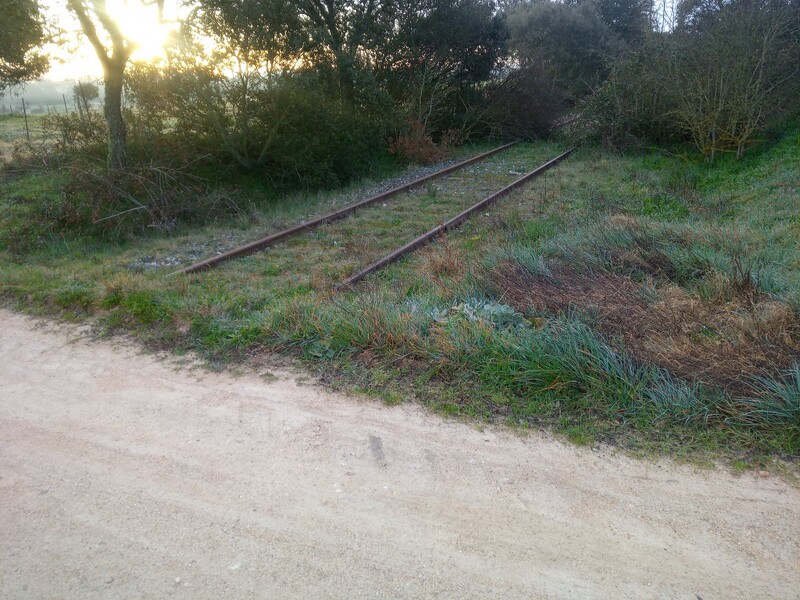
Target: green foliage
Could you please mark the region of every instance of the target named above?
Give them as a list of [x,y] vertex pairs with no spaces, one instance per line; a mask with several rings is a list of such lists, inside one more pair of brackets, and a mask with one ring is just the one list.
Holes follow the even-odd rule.
[[640,45],[648,36],[652,32],[653,26],[651,15],[654,3],[650,0],[594,0],[590,3],[596,8],[604,23],[608,25],[615,36],[623,42],[634,47]]
[[792,368],[777,378],[766,378],[762,377],[757,379],[756,395],[743,401],[745,411],[744,416],[754,427],[766,423],[781,430],[785,439],[784,443],[791,447],[800,448],[800,366],[796,362]]
[[445,70],[461,86],[488,80],[501,57],[507,35],[504,21],[496,11],[493,3],[482,0],[432,1],[431,11],[419,11],[418,15],[404,23],[404,30],[399,35],[398,44],[392,59],[399,67],[392,74],[384,73],[384,77],[396,77],[399,70],[401,79],[407,68],[400,65],[407,63],[416,68],[425,63],[438,66],[439,70]]
[[494,301],[484,301],[471,299],[445,310],[436,310],[432,312],[437,323],[444,324],[453,319],[464,319],[500,329],[525,327],[529,325],[522,314],[507,305]]
[[503,19],[495,10],[493,3],[482,0],[437,0],[430,3],[429,11],[422,7],[414,10],[402,24],[392,43],[385,47],[385,65],[376,72],[377,80],[384,84],[407,122],[421,126],[423,135],[436,139],[456,131],[467,137],[479,126],[485,103],[484,86],[494,79],[493,72],[503,58],[507,33]]
[[[294,346],[300,346],[308,359],[329,361],[341,356],[366,351],[392,356],[398,353],[420,359],[447,373],[472,372],[481,386],[503,395],[510,411],[522,415],[554,390],[558,395],[561,407],[579,415],[584,406],[613,421],[633,421],[651,426],[675,426],[770,429],[774,427],[797,427],[797,367],[782,381],[764,379],[764,392],[738,402],[713,390],[690,386],[660,369],[640,365],[573,317],[549,319],[541,327],[497,325],[495,309],[488,320],[464,310],[463,306],[501,306],[490,303],[466,303],[453,308],[421,313],[405,309],[384,298],[373,295],[364,300],[355,297],[353,307],[343,303],[323,304],[312,302],[278,308],[265,330]],[[795,436],[785,439],[784,451],[797,451],[800,440]]]
[[79,100],[87,103],[99,98],[99,86],[94,82],[79,81],[76,85],[73,86],[73,98],[77,104]]
[[0,206],[0,242],[3,248],[15,253],[20,253],[45,244],[52,231],[52,222],[58,219],[61,212],[62,199],[58,189],[67,181],[63,174],[58,177],[51,174],[43,174],[3,182],[4,199]]
[[491,128],[510,138],[534,140],[546,135],[568,107],[569,93],[560,87],[559,81],[541,64],[531,64],[513,71],[504,78],[490,82],[486,87],[486,108],[489,115],[488,124]]
[[619,148],[639,143],[643,140],[661,144],[668,144],[686,139],[684,131],[674,114],[677,101],[676,91],[665,73],[665,53],[677,51],[671,39],[658,36],[652,38],[639,49],[622,57],[613,63],[608,79],[591,95],[582,101],[581,110],[584,116],[583,126],[576,134],[581,141],[598,141],[606,146]]
[[[784,289],[780,279],[761,259],[754,258],[756,241],[744,232],[722,227],[713,228],[705,224],[674,224],[643,220],[617,219],[612,217],[562,234],[548,241],[542,249],[543,255],[563,260],[575,267],[616,273],[640,279],[651,275],[699,291],[709,282],[722,280],[734,287],[746,287],[750,285],[767,293],[778,294]],[[672,218],[680,218],[686,214],[685,208],[660,215]]]
[[0,13],[2,17],[0,24],[0,92],[11,86],[15,86],[42,76],[49,67],[49,59],[40,49],[50,38],[38,0],[0,0]]
[[588,118],[588,135],[617,147],[639,140],[662,144],[690,140],[710,162],[721,152],[733,152],[740,158],[746,149],[763,141],[764,132],[800,110],[800,68],[800,11],[787,2],[740,0],[722,4],[682,3],[678,30],[651,36],[641,48],[614,63],[609,79],[583,106],[584,115]]
[[800,109],[797,96],[800,91],[800,11],[779,2],[773,3],[747,2],[741,1],[720,9],[716,23],[698,35],[686,34],[680,37],[682,52],[676,56],[673,81],[677,88],[679,97],[676,116],[690,134],[695,146],[712,162],[717,152],[736,152],[739,157],[770,122]]
[[508,25],[510,33],[510,46],[523,66],[542,65],[559,87],[576,97],[584,96],[595,86],[606,78],[608,60],[618,52],[618,41],[595,8],[589,3],[571,5],[547,1],[542,3],[521,3],[509,10]]
[[264,155],[264,173],[275,183],[282,187],[297,187],[299,182],[306,188],[334,187],[369,173],[386,154],[386,141],[388,130],[392,126],[390,110],[381,114],[376,105],[357,110],[340,99],[329,98],[319,86],[319,82],[312,78],[288,83],[276,110],[282,119],[271,145]]
[[16,254],[28,252],[55,239],[72,239],[78,237],[87,239],[121,241],[155,230],[170,231],[181,225],[210,223],[220,219],[230,221],[245,214],[235,201],[226,194],[209,186],[206,182],[178,170],[155,167],[131,168],[123,174],[115,174],[95,166],[84,169],[74,168],[61,172],[57,178],[47,174],[19,178],[5,188],[13,192],[8,201],[0,205],[0,247]]
[[108,133],[106,123],[102,116],[98,111],[88,108],[79,113],[73,112],[64,114],[56,113],[45,116],[42,125],[43,135],[48,142],[47,158],[53,166],[67,162],[86,162],[102,160],[105,156]]

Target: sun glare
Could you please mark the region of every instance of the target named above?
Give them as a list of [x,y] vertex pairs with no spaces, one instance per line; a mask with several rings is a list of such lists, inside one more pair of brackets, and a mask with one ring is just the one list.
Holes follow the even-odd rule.
[[[140,0],[107,0],[107,7],[110,15],[118,24],[123,33],[137,47],[131,58],[135,61],[153,61],[163,56],[165,44],[172,30],[179,11],[178,3],[173,0],[165,0],[165,23],[159,22],[158,9],[154,2],[148,5]],[[93,49],[87,40],[81,35],[81,41],[78,46],[69,50],[68,56],[63,56],[64,51],[55,47],[53,51],[56,57],[62,55],[52,66],[47,78],[58,80],[86,78],[98,78],[102,76],[102,68]],[[65,7],[51,4],[51,13],[59,21],[67,22],[72,19]]]
[[163,55],[164,45],[171,29],[171,25],[159,22],[158,9],[154,4],[148,6],[137,0],[130,1],[122,0],[108,0],[109,13],[119,25],[124,35],[138,47],[133,55],[132,60],[150,61]]

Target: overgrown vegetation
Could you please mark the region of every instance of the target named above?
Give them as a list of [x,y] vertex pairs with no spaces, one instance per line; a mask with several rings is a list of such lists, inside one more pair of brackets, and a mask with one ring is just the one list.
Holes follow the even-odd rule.
[[[103,115],[90,105],[99,90],[84,84],[75,89],[77,112],[38,118],[31,141],[22,141],[19,117],[0,118],[5,167],[0,176],[0,293],[7,303],[35,312],[79,319],[90,317],[106,332],[128,331],[154,346],[201,352],[215,366],[267,352],[290,354],[317,366],[329,381],[380,395],[389,403],[415,397],[445,412],[553,428],[582,443],[608,441],[632,448],[721,451],[740,460],[800,454],[800,250],[798,246],[800,14],[795,3],[779,0],[681,1],[671,21],[640,0],[493,4],[486,0],[429,0],[304,2],[197,0],[160,63],[129,63],[134,48],[105,12],[105,1],[69,0],[90,42],[100,26],[109,35],[93,44],[106,71]],[[188,277],[167,277],[178,267],[342,205],[364,186],[414,165],[458,158],[508,139],[534,140],[409,194],[215,270]],[[346,276],[519,177],[577,140],[584,144],[568,162],[467,223],[462,229],[347,291],[336,287]],[[563,140],[543,141],[560,121],[569,123]]]
[[721,153],[734,153],[740,158],[748,148],[763,142],[765,131],[781,126],[800,109],[800,9],[792,3],[769,0],[738,0],[734,2],[706,3],[687,0],[678,4],[672,32],[647,36],[642,46],[612,63],[608,79],[598,91],[584,100],[583,109],[591,125],[589,130],[594,137],[614,147],[639,141],[660,143],[690,141],[711,163]]
[[[340,293],[333,288],[344,276],[515,177],[515,173],[556,153],[557,144],[525,146],[403,198],[213,271],[186,278],[164,276],[177,265],[312,213],[330,209],[324,194],[297,214],[296,199],[285,199],[269,213],[257,212],[260,224],[226,237],[228,229],[210,228],[128,243],[92,245],[85,239],[46,239],[38,250],[16,257],[5,250],[2,291],[6,298],[29,308],[79,317],[93,313],[108,330],[123,328],[156,345],[201,351],[215,365],[262,350],[291,353],[319,367],[328,376],[395,402],[413,396],[448,412],[554,427],[578,439],[612,441],[631,448],[665,446],[680,451],[723,449],[737,456],[795,456],[800,448],[800,405],[797,392],[798,292],[796,221],[800,135],[797,131],[758,156],[712,166],[655,152],[636,156],[612,156],[590,148],[442,241],[372,278],[356,290]],[[34,176],[14,180],[16,186],[35,184]]]

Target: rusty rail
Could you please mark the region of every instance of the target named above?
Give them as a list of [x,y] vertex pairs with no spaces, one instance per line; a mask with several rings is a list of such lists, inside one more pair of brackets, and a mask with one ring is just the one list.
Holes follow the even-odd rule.
[[368,275],[396,261],[403,256],[421,247],[433,239],[450,230],[457,228],[473,214],[496,201],[521,186],[529,180],[537,177],[569,156],[574,149],[570,149],[543,164],[514,182],[462,212],[453,218],[422,235],[347,278],[340,287],[353,285]]
[[512,146],[518,142],[512,142],[503,145],[402,185],[306,222],[301,223],[290,228],[267,236],[207,259],[203,260],[171,273],[171,275],[186,274],[208,269],[222,262],[251,254],[276,244],[286,239],[315,228],[320,225],[341,219],[364,207],[371,205],[410,190],[425,183],[442,177],[488,158]]

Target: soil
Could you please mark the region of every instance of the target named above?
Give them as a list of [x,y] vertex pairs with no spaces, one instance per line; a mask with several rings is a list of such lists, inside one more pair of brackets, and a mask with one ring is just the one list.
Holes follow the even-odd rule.
[[145,353],[122,340],[93,340],[78,326],[43,324],[0,310],[0,597],[5,599],[52,598],[348,598],[800,598],[800,491],[778,476],[747,472],[737,477],[723,470],[632,459],[609,450],[572,447],[535,432],[525,437],[504,429],[446,420],[413,405],[389,406],[332,393],[304,383],[295,372],[266,370],[239,376],[215,373]]

